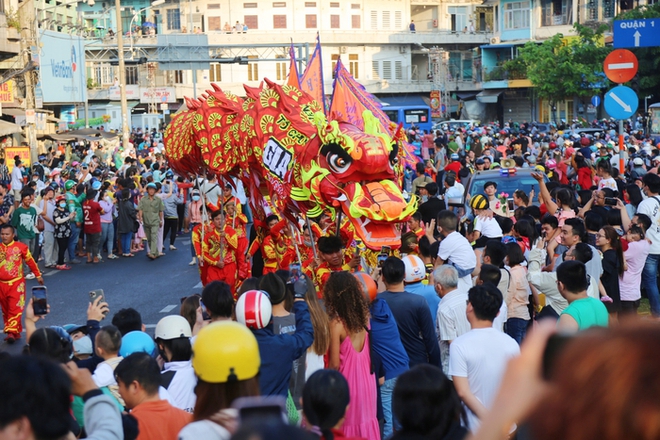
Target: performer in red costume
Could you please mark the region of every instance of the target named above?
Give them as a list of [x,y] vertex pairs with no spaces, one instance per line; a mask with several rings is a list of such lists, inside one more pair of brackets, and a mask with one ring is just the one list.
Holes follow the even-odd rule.
[[318,238],[318,245],[319,257],[321,261],[318,265],[315,271],[315,278],[318,289],[318,297],[322,298],[324,286],[332,272],[341,271],[353,271],[360,265],[360,258],[358,253],[354,253],[352,258],[347,259],[344,249],[344,244],[339,236],[334,235],[332,236]]
[[237,265],[238,235],[235,230],[225,224],[225,217],[222,211],[218,210],[211,214],[211,227],[201,242],[201,249],[202,263],[207,266],[206,271],[206,283],[202,279],[203,284],[207,284],[212,281],[225,281],[231,288],[236,300]]
[[226,217],[226,221],[237,234],[238,238],[238,248],[236,253],[237,261],[237,269],[238,277],[237,282],[240,286],[240,282],[248,277],[249,269],[249,265],[246,256],[249,243],[247,235],[246,226],[248,222],[247,216],[241,212],[240,204],[237,204],[238,199],[234,198],[224,204],[224,208]]
[[12,344],[21,337],[22,327],[21,319],[25,303],[25,280],[23,270],[23,263],[27,264],[39,283],[43,286],[44,282],[41,273],[27,246],[23,243],[14,241],[15,228],[7,223],[0,227],[0,306],[3,312],[5,340],[8,344]]

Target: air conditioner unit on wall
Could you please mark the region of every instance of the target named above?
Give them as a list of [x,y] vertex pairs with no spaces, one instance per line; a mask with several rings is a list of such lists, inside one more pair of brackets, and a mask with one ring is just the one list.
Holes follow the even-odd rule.
[[340,46],[340,53],[342,54],[346,54],[347,52],[347,47],[345,46]]
[[493,37],[490,39],[490,43],[493,44],[499,44],[500,42],[500,38],[498,37]]
[[408,49],[408,48],[409,47],[401,45],[403,46],[399,46],[399,50],[401,54],[403,54],[407,53]]

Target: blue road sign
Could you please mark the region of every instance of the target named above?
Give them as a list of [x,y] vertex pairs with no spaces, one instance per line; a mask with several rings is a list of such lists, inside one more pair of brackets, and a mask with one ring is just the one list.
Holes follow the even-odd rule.
[[614,21],[613,44],[614,48],[655,47],[660,46],[660,18],[654,18],[650,19],[620,20]]
[[594,107],[598,107],[599,106],[601,102],[601,98],[600,97],[596,95],[591,98],[591,103]]
[[604,103],[605,109],[610,116],[619,120],[624,120],[629,118],[637,111],[639,100],[635,92],[631,88],[624,86],[618,86],[611,89],[605,94]]

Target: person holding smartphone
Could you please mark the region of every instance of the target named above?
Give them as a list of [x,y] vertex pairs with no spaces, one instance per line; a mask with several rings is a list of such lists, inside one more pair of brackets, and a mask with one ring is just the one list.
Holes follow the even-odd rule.
[[23,263],[27,264],[41,286],[44,282],[41,273],[27,245],[14,241],[14,227],[9,224],[5,224],[0,227],[0,276],[0,306],[3,315],[5,340],[8,344],[12,344],[19,339],[22,331],[21,318],[25,301],[25,278],[23,270]]

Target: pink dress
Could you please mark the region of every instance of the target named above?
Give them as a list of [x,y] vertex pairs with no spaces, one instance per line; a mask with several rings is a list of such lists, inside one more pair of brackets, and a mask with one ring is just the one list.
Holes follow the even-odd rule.
[[369,347],[369,334],[366,333],[364,345],[361,352],[356,352],[348,335],[340,345],[340,372],[346,378],[349,385],[350,401],[345,417],[345,422],[342,428],[346,437],[362,437],[369,440],[380,440],[380,432],[376,414],[377,408],[377,392],[375,375],[370,373],[371,363]]

